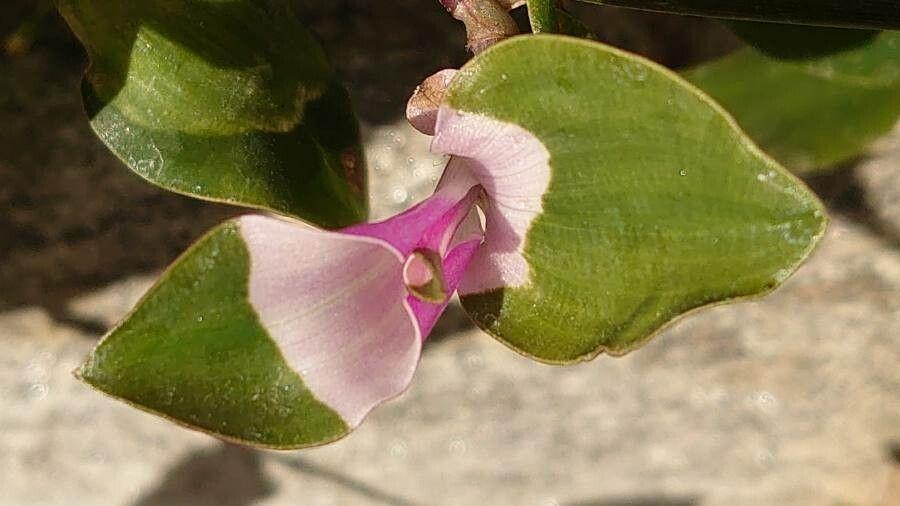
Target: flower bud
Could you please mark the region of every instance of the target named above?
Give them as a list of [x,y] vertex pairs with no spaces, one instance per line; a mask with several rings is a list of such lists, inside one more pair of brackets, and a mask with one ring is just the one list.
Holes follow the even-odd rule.
[[520,0],[440,0],[443,6],[457,19],[463,22],[466,27],[469,50],[476,54],[496,43],[519,33],[517,25],[507,10],[520,4]]
[[447,88],[458,71],[453,69],[445,69],[427,78],[422,84],[418,86],[407,104],[407,118],[411,125],[419,131],[428,135],[434,135],[438,110]]

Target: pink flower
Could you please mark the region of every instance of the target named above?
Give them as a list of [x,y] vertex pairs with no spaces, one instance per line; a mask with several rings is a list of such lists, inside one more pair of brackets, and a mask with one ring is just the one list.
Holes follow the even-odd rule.
[[[419,362],[422,345],[455,292],[481,293],[509,286],[523,286],[529,282],[529,267],[523,255],[525,232],[542,209],[542,197],[549,184],[549,154],[540,142],[520,127],[477,115],[464,114],[439,104],[439,95],[432,109],[425,106],[417,125],[434,134],[433,150],[453,155],[433,195],[407,211],[379,223],[363,224],[328,232],[299,222],[253,214],[239,219],[239,227],[250,254],[249,299],[261,323],[278,346],[290,367],[297,372],[315,397],[336,412],[353,429],[375,406],[405,391]],[[444,86],[451,76],[444,72],[440,80]]]

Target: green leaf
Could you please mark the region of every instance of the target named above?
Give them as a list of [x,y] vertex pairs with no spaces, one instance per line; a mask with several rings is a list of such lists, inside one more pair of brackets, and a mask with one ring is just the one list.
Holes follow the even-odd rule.
[[878,36],[880,32],[876,30],[863,30],[776,24],[741,21],[723,21],[725,25],[745,42],[770,56],[782,59],[808,59],[827,56],[865,46]]
[[827,219],[820,201],[798,180],[759,150],[715,102],[668,70],[642,58],[593,42],[547,35],[514,38],[490,48],[465,66],[447,91],[446,104],[464,115],[479,115],[519,127],[538,139],[549,154],[550,182],[542,201],[542,208],[525,236],[523,255],[531,272],[529,283],[462,297],[463,305],[481,327],[521,353],[553,364],[588,359],[603,351],[620,355],[644,343],[651,335],[681,315],[704,306],[758,296],[775,288],[801,264],[824,232]]
[[154,0],[131,2],[108,0],[60,0],[59,9],[90,54],[91,63],[82,88],[92,127],[107,146],[138,175],[164,188],[204,199],[270,210],[333,227],[355,223],[366,217],[365,173],[358,129],[347,94],[336,80],[322,50],[300,23],[287,0]]
[[735,19],[811,25],[884,29],[900,29],[900,4],[894,0],[867,0],[863,1],[829,0],[806,1],[792,0],[580,0],[587,2],[668,13]]
[[862,153],[871,142],[891,130],[900,117],[900,32],[876,32],[800,27],[741,24],[735,24],[736,31],[753,45],[713,62],[702,65],[685,73],[687,79],[708,93],[733,114],[744,130],[769,153],[797,173],[808,173],[846,161]]
[[531,27],[533,33],[554,33],[558,32],[559,22],[557,18],[557,9],[555,4],[555,0],[527,0],[527,8]]
[[528,0],[527,6],[530,24],[533,33],[556,33],[569,35],[586,38],[593,38],[593,36],[588,30],[580,21],[558,6],[556,0]]
[[108,394],[182,424],[239,442],[276,448],[289,448],[321,444],[343,437],[349,429],[335,412],[314,398],[297,373],[289,367],[278,348],[262,326],[248,299],[249,254],[236,224],[229,222],[208,234],[181,257],[147,294],[131,315],[101,342],[88,361],[77,373],[84,381]]

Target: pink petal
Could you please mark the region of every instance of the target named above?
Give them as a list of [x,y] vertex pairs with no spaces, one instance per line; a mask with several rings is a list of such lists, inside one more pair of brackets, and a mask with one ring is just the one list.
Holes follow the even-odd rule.
[[[417,366],[423,341],[447,305],[483,236],[474,206],[483,191],[468,178],[449,182],[427,200],[407,212],[380,223],[358,225],[338,232],[324,231],[296,221],[253,215],[241,217],[238,224],[250,255],[249,300],[261,323],[283,354],[290,367],[299,374],[312,393],[341,416],[350,428],[357,426],[373,407],[405,391]],[[410,286],[429,281],[428,276],[441,276],[446,294],[438,301],[424,300],[412,294]],[[421,262],[427,257],[435,259],[435,265]]]
[[529,132],[516,125],[479,115],[462,113],[444,105],[439,110],[432,150],[436,152],[453,155],[439,186],[439,193],[445,185],[458,186],[460,180],[469,183],[473,180],[482,186],[488,198],[484,207],[486,228],[484,244],[476,251],[458,288],[461,294],[481,293],[506,286],[515,287],[527,285],[530,279],[530,269],[524,254],[525,237],[533,221],[543,212],[543,197],[550,184],[551,171],[549,163],[550,155],[545,146]]
[[444,280],[446,296],[443,301],[436,303],[423,300],[413,295],[408,296],[408,302],[417,318],[423,337],[427,337],[440,315],[449,303],[451,294],[456,291],[468,265],[483,239],[483,233],[474,207],[483,190],[469,177],[464,176],[445,183],[430,198],[401,214],[379,223],[357,225],[343,229],[343,233],[381,239],[396,248],[404,259],[421,249],[436,252],[442,263],[437,266]]
[[417,365],[421,349],[421,334],[408,305],[401,273],[403,259],[395,249],[379,240],[318,230],[302,223],[251,215],[240,218],[240,229],[250,254],[249,299],[263,326],[278,346],[290,367],[298,373],[312,393],[341,416],[350,427],[356,427],[373,407],[405,390]]

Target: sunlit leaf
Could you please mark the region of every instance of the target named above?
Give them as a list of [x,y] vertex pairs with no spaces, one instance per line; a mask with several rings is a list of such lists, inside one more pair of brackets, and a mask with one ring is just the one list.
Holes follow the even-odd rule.
[[277,448],[308,447],[336,440],[357,427],[374,407],[402,393],[408,387],[419,362],[422,344],[448,303],[483,236],[474,206],[483,191],[469,179],[454,182],[443,181],[441,189],[420,205],[381,223],[360,224],[337,231],[325,231],[297,221],[257,215],[245,215],[214,230],[179,258],[125,319],[105,337],[77,373],[85,382],[112,396],[192,428],[245,444]]
[[[826,220],[821,204],[804,185],[755,146],[716,103],[671,72],[642,58],[596,43],[555,36],[539,35],[515,38],[491,48],[464,67],[451,84],[438,117],[434,147],[456,156],[457,170],[473,170],[493,199],[487,211],[486,240],[461,287],[463,305],[481,327],[521,353],[549,362],[563,363],[592,357],[603,350],[620,355],[642,344],[655,332],[676,318],[699,307],[765,294],[786,279],[807,256],[823,232]],[[519,158],[518,172],[508,160]]]

